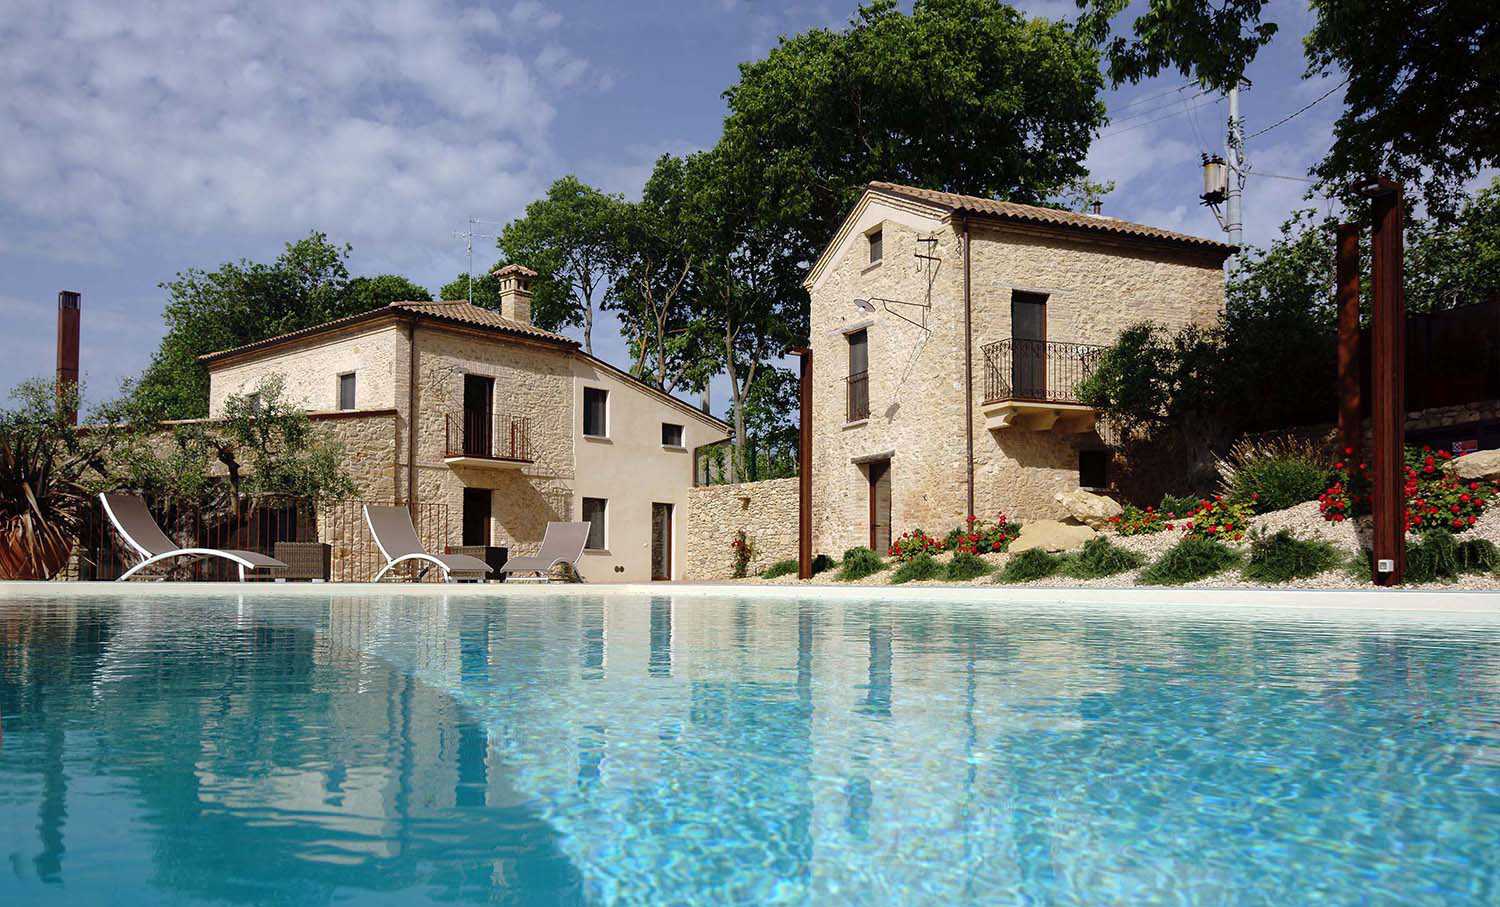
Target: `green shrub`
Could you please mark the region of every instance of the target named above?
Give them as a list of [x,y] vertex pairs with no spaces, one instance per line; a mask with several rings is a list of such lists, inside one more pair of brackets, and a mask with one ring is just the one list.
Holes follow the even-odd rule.
[[1200,499],[1194,496],[1188,495],[1182,496],[1167,494],[1162,498],[1157,510],[1171,518],[1177,518],[1184,517],[1197,507]]
[[1500,550],[1494,543],[1484,539],[1469,539],[1458,544],[1457,553],[1461,569],[1467,573],[1500,573]]
[[958,552],[947,566],[945,578],[951,581],[967,581],[990,573],[992,568],[986,561],[974,554],[965,552]]
[[838,562],[834,561],[828,554],[819,553],[814,557],[811,565],[812,573],[815,575],[825,572],[838,566]]
[[1451,581],[1466,573],[1488,573],[1500,570],[1500,552],[1493,543],[1483,539],[1472,539],[1461,543],[1446,529],[1431,529],[1422,534],[1418,542],[1407,544],[1407,564],[1404,582],[1421,583],[1439,581]]
[[1318,444],[1294,439],[1280,439],[1265,441],[1242,440],[1233,445],[1228,456],[1218,462],[1223,495],[1233,500],[1249,502],[1256,513],[1266,513],[1287,508],[1303,502],[1316,500],[1328,486],[1333,463],[1326,451]]
[[793,558],[789,558],[773,563],[764,569],[760,575],[764,578],[775,578],[796,573],[798,569],[799,563],[797,559]]
[[1110,576],[1138,568],[1146,562],[1143,555],[1116,545],[1103,535],[1088,540],[1079,551],[1064,558],[1061,569],[1066,576],[1079,579],[1092,579]]
[[884,565],[880,558],[871,549],[864,547],[855,547],[847,550],[844,554],[839,579],[843,581],[852,581],[862,579],[884,570]]
[[1180,585],[1208,577],[1234,566],[1239,560],[1239,555],[1222,543],[1213,539],[1189,536],[1184,538],[1171,548],[1141,573],[1139,582],[1152,585]]
[[943,551],[943,542],[926,533],[920,528],[915,528],[896,538],[891,545],[887,555],[899,561],[904,562],[924,554],[929,555]]
[[1340,558],[1334,546],[1324,541],[1299,539],[1286,529],[1269,535],[1262,533],[1252,536],[1248,560],[1241,574],[1248,580],[1267,583],[1285,583],[1294,579],[1315,576],[1338,565]]
[[1044,578],[1055,574],[1063,564],[1061,558],[1040,549],[1032,548],[1018,553],[1009,558],[997,579],[998,583],[1022,583]]
[[930,554],[922,553],[914,556],[901,563],[890,579],[891,583],[898,584],[914,581],[927,580],[938,578],[943,572],[943,566],[936,562]]

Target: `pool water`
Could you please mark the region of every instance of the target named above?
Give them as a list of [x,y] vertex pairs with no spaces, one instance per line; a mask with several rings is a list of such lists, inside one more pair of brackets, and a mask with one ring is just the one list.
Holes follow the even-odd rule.
[[0,598],[0,903],[571,903],[1500,904],[1500,623],[1479,617],[1446,620],[1151,610],[592,594],[554,595],[152,592],[8,588]]

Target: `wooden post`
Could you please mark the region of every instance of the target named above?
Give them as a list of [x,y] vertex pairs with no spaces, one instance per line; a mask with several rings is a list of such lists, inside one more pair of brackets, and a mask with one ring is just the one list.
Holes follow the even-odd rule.
[[798,579],[810,579],[812,575],[812,380],[813,355],[811,347],[793,348],[792,353],[800,357],[799,396],[799,452],[798,565]]
[[1360,393],[1360,322],[1359,225],[1346,223],[1337,226],[1336,245],[1338,403],[1340,458],[1350,463],[1351,470],[1362,458],[1363,437]]
[[1365,187],[1365,193],[1373,198],[1372,279],[1374,292],[1371,345],[1372,482],[1374,581],[1379,585],[1400,584],[1405,570],[1404,482],[1405,356],[1405,319],[1403,257],[1403,199],[1400,185],[1382,178]]

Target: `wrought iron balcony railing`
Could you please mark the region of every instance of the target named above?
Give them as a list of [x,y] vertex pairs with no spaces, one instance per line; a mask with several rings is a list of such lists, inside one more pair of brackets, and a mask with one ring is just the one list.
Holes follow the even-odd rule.
[[532,462],[529,417],[505,413],[492,414],[474,411],[445,414],[445,449],[447,458],[466,457],[526,463]]
[[1091,374],[1105,348],[1086,344],[1013,339],[989,343],[982,348],[984,363],[984,403],[1014,400],[1053,403],[1079,403],[1077,388],[1080,382]]
[[846,380],[847,386],[846,396],[847,400],[846,421],[853,422],[868,419],[870,409],[869,398],[869,378],[868,371],[851,374]]

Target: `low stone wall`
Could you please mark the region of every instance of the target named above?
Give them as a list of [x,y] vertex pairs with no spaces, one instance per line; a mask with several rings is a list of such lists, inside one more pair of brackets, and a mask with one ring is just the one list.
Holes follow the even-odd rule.
[[753,574],[777,561],[796,557],[798,552],[798,478],[785,478],[748,483],[695,487],[689,491],[687,526],[687,554],[684,578],[690,580],[720,579],[732,577],[735,558],[732,543],[738,530],[744,530],[753,550],[748,571]]

